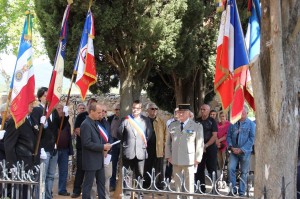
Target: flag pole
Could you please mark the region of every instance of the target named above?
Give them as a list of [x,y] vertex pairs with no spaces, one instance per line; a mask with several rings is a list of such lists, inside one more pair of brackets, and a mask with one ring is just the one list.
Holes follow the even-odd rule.
[[[39,131],[38,139],[36,144],[35,149],[34,156],[36,156],[37,155],[40,143],[42,132],[44,125],[45,124],[41,124]],[[50,101],[46,101],[45,107],[43,111],[43,116],[46,116],[46,112],[49,102]],[[73,0],[67,0],[69,7],[73,2]],[[50,87],[51,82],[52,78],[51,76],[49,86]],[[59,133],[61,131],[62,123],[60,125],[60,129]],[[57,141],[55,146],[55,150],[57,145],[58,139]],[[54,68],[56,67],[54,66],[53,70],[55,70]],[[56,59],[55,62],[53,63],[56,63]],[[60,37],[59,41],[61,39]],[[60,46],[60,41],[59,44]],[[52,75],[53,77],[53,72]]]
[[[64,117],[65,119],[64,115],[61,120],[59,129],[57,138],[55,148],[56,150],[56,148],[58,145],[58,144],[60,137],[62,129],[62,128],[64,121]],[[74,77],[74,72],[72,75],[70,88],[69,88],[66,104],[67,107],[68,105],[68,104],[70,96],[72,85],[72,84]],[[69,7],[73,2],[73,0],[67,0]]]
[[[39,130],[38,138],[35,146],[34,156],[36,156],[38,153],[38,151],[41,139],[42,133],[44,126],[44,125],[45,124],[41,123]],[[46,100],[45,108],[43,110],[43,114],[41,115],[45,116],[46,115],[46,111],[48,106],[48,102]]]
[[12,93],[12,89],[10,88],[7,99],[6,104],[5,110],[3,116],[1,126],[1,130],[5,129],[4,128],[4,126],[6,119],[9,106],[9,101],[10,103]]
[[[69,101],[70,97],[71,89],[72,89],[72,85],[74,80],[75,74],[75,69],[72,75],[71,80],[71,81],[67,97],[66,104],[65,106],[68,106]],[[56,142],[56,146],[57,146],[59,141],[62,129],[62,128],[64,121],[64,117],[65,119],[64,115],[61,120],[60,126],[57,139]]]

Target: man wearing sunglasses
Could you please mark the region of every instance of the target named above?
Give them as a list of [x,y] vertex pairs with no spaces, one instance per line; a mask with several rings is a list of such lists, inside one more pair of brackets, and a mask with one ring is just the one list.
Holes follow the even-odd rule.
[[164,155],[164,150],[166,134],[167,128],[166,129],[166,124],[161,118],[157,116],[158,110],[157,106],[153,103],[148,103],[146,109],[147,109],[148,117],[150,120],[154,132],[151,137],[151,138],[148,142],[147,153],[148,151],[148,160],[147,158],[145,162],[144,179],[145,177],[144,187],[147,188],[150,186],[151,181],[147,173],[148,171],[151,175],[152,169],[153,167],[155,170],[156,176],[159,172],[160,174],[156,180],[157,180],[156,185],[158,189],[163,189],[163,185],[161,182],[163,181],[164,177],[163,167]]

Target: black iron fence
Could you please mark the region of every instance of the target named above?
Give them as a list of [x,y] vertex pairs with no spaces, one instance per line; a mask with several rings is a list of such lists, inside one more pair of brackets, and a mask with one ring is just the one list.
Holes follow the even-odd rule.
[[45,174],[44,176],[45,165],[43,162],[39,165],[35,166],[33,169],[27,170],[23,162],[19,162],[11,168],[9,169],[5,160],[0,161],[0,197],[3,198],[20,199],[24,198],[31,199],[44,199],[44,182]]
[[[161,173],[156,174],[154,168],[151,173],[144,174],[149,176],[151,182],[149,187],[143,186],[144,179],[140,178],[134,178],[131,170],[127,170],[124,166],[122,169],[123,179],[123,186],[122,184],[123,192],[123,198],[143,198],[147,195],[147,198],[151,198],[160,197],[169,199],[170,198],[222,198],[239,198],[239,191],[238,184],[234,189],[231,184],[226,180],[223,171],[217,178],[215,173],[213,173],[212,177],[206,175],[206,191],[204,194],[201,190],[201,185],[199,181],[194,185],[194,193],[190,193],[187,189],[185,183],[185,178],[184,173],[178,174],[172,177],[180,181],[180,185],[181,189],[178,193],[175,188],[174,180],[165,179],[159,184],[163,184],[164,189],[159,189],[157,186],[157,180],[160,174]],[[250,173],[247,178],[247,182],[244,182],[241,178],[237,177],[238,183],[244,183],[246,188],[246,197],[253,198],[253,183],[254,177],[253,173]]]

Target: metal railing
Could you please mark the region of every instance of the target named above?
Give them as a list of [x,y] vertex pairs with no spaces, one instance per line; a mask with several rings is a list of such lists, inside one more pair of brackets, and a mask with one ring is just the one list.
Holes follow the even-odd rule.
[[18,163],[11,168],[7,168],[7,163],[4,159],[0,164],[0,189],[1,187],[0,194],[0,198],[12,198],[20,199],[24,198],[31,199],[44,199],[44,192],[45,182],[44,178],[45,178],[44,172],[45,168],[45,163],[42,162],[41,164],[34,167],[33,169],[27,170],[25,165],[23,161]]
[[[146,194],[150,194],[149,196],[153,198],[157,195],[163,196],[168,199],[172,196],[192,196],[195,198],[239,198],[239,190],[238,186],[235,187],[237,191],[236,193],[233,188],[231,183],[227,183],[224,179],[224,175],[223,171],[217,179],[214,171],[212,177],[206,175],[206,191],[204,194],[201,190],[201,185],[199,181],[194,185],[194,193],[190,193],[187,189],[185,183],[185,177],[184,173],[177,174],[173,177],[179,179],[181,189],[180,192],[176,192],[174,180],[165,179],[159,183],[163,184],[163,189],[157,188],[157,180],[160,174],[160,173],[156,174],[153,168],[151,174],[147,172],[145,175],[148,175],[150,179],[150,186],[146,188],[143,185],[144,179],[140,177],[136,179],[132,176],[132,171],[127,169],[123,166],[122,171],[123,181],[122,185],[123,191],[122,198],[130,197],[130,195],[136,194],[138,198],[142,198],[142,195]],[[246,183],[246,196],[252,199],[253,195],[253,175],[248,175],[247,179],[247,183],[238,177],[239,183]]]

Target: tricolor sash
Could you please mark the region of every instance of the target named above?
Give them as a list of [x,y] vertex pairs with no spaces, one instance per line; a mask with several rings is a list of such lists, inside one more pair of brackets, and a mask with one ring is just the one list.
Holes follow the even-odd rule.
[[101,137],[103,138],[106,143],[108,143],[108,134],[105,128],[104,128],[100,125],[98,123],[97,127],[98,126]]
[[143,128],[139,125],[137,121],[135,121],[132,115],[129,115],[125,117],[134,129],[142,138],[146,146],[147,146],[147,142]]

